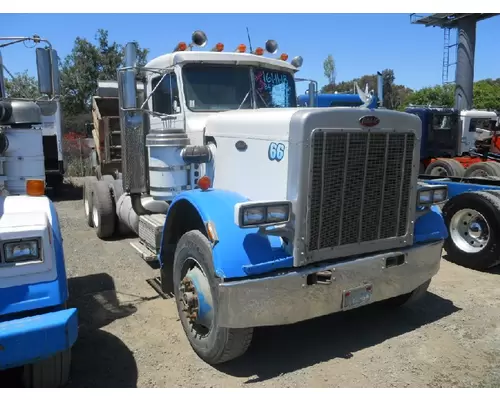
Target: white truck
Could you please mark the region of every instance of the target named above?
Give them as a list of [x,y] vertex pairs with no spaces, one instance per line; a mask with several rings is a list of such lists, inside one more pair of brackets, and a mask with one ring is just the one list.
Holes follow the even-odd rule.
[[[39,90],[43,97],[35,99],[30,99],[22,98],[23,101],[30,100],[34,101],[40,107],[43,142],[43,152],[45,173],[46,187],[52,189],[55,193],[59,189],[63,181],[66,166],[64,161],[62,147],[62,107],[59,99],[60,93],[60,89],[59,68],[53,70],[54,77],[53,88],[45,87],[49,83],[42,80],[42,87],[39,83]],[[36,44],[41,41],[40,37],[36,35],[32,37],[4,37],[0,38],[0,48],[19,43],[25,43],[30,41]],[[43,48],[39,47],[35,49],[37,57],[49,57]],[[3,77],[3,70],[8,71],[1,61],[0,63],[0,73]],[[43,70],[39,70],[38,75],[46,75],[48,71]],[[52,49],[51,56],[58,58],[57,52]],[[46,94],[53,89],[54,94],[49,96]],[[5,89],[0,88],[5,98]],[[38,64],[38,68],[45,68],[42,64]],[[10,96],[8,97],[12,100],[17,100]],[[53,61],[58,64],[58,59]]]
[[[278,45],[273,39],[249,54],[244,45],[229,53],[220,42],[209,51],[193,51],[194,46],[206,46],[207,38],[202,31],[194,31],[191,44],[179,43],[172,52],[154,59],[142,68],[136,65],[136,43],[126,44],[125,67],[118,72],[120,94],[123,180],[86,178],[84,203],[88,222],[102,239],[128,230],[139,236],[132,243],[145,260],[160,260],[162,292],[173,291],[183,329],[194,351],[210,365],[225,362],[244,354],[251,341],[254,327],[289,324],[381,301],[402,305],[423,295],[440,265],[443,241],[448,236],[438,204],[447,198],[446,187],[418,183],[420,119],[414,115],[390,110],[361,108],[297,108],[294,76],[303,62],[300,56],[288,63],[286,53],[276,58],[264,57],[264,52],[276,54]],[[144,82],[145,93],[137,93],[137,80]]]
[[[64,386],[69,378],[71,362],[71,349],[78,335],[77,309],[67,307],[68,289],[61,231],[57,213],[51,200],[45,196],[45,177],[42,114],[40,106],[32,99],[6,99],[4,91],[0,91],[0,370],[22,367],[24,384],[29,387],[53,387]],[[38,80],[40,92],[53,96],[56,64],[51,61],[57,57],[49,42],[38,37],[32,38],[1,38],[13,43],[29,40],[36,44],[46,43],[49,47],[37,49]],[[0,74],[0,89],[4,87],[2,74]]]

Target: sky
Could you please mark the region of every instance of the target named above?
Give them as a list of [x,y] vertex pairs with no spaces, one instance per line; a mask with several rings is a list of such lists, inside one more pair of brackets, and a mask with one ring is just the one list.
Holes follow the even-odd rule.
[[[122,43],[135,40],[143,47],[150,49],[149,60],[162,54],[171,52],[179,41],[189,42],[193,30],[202,29],[208,36],[207,50],[218,42],[224,43],[226,50],[234,50],[240,42],[248,45],[246,27],[249,28],[253,48],[264,45],[267,39],[275,39],[279,45],[278,54],[285,52],[291,58],[299,54],[305,60],[297,77],[317,80],[320,87],[328,82],[323,72],[323,61],[330,53],[334,57],[337,70],[337,81],[349,80],[389,68],[394,70],[397,83],[416,89],[441,83],[443,50],[443,29],[411,24],[409,14],[0,14],[0,36],[29,36],[37,34],[49,40],[62,59],[70,53],[77,35],[93,41],[97,30],[101,28],[108,30],[110,40]],[[498,33],[500,26],[500,15],[477,23],[475,66],[475,80],[500,77],[500,53],[498,49]],[[20,44],[1,49],[4,63],[12,73],[28,70],[31,75],[36,76],[35,51]],[[298,86],[298,94],[302,93],[306,86]],[[450,79],[455,71],[450,68]]]

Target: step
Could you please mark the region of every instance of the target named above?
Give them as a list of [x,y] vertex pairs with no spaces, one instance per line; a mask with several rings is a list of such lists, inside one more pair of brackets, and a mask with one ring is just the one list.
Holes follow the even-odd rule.
[[148,262],[152,262],[157,260],[157,255],[148,248],[142,243],[141,243],[139,239],[135,239],[130,242],[130,244],[141,256],[144,260]]

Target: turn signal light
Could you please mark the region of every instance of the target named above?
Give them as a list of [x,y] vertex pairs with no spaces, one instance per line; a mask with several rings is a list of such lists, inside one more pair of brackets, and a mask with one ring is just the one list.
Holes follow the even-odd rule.
[[202,176],[198,181],[198,187],[203,191],[205,191],[209,189],[211,185],[211,181],[209,177],[207,176]]
[[43,196],[45,193],[45,184],[44,180],[27,180],[26,183],[26,189],[27,195],[32,196]]
[[283,61],[287,61],[288,59],[288,55],[286,53],[282,53],[284,54],[281,54],[280,59]]

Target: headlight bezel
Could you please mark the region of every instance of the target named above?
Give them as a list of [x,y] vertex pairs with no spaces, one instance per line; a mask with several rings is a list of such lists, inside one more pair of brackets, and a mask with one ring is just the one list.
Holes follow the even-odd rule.
[[[10,266],[18,264],[22,265],[43,262],[43,254],[42,237],[36,236],[34,237],[29,237],[14,239],[7,239],[0,242],[1,261],[4,266]],[[8,252],[7,250],[7,246],[13,246],[20,243],[29,243],[33,241],[36,245],[36,249],[37,253],[36,256],[21,256],[16,258],[7,256]]]
[[[436,185],[420,184],[417,193],[417,207],[422,208],[429,207],[435,205],[442,204],[448,200],[448,187],[445,185]],[[426,201],[422,201],[422,194],[427,193],[430,199]],[[444,193],[440,197],[436,196],[436,193]]]
[[[235,205],[235,223],[241,228],[252,228],[272,226],[284,224],[288,223],[290,221],[292,212],[292,203],[289,201],[250,201],[243,203],[239,203]],[[245,222],[245,214],[246,212],[260,209],[263,216],[259,221],[252,223]],[[275,214],[279,212],[280,207],[282,210],[283,217],[269,217],[273,209],[275,210]]]

